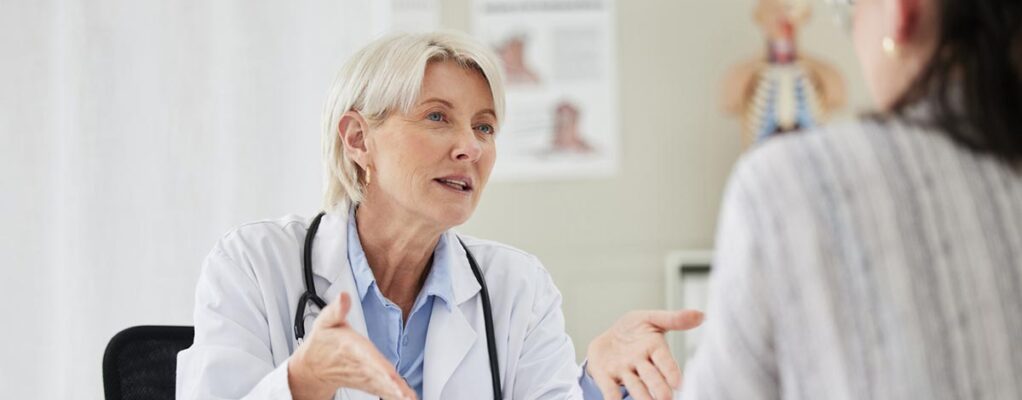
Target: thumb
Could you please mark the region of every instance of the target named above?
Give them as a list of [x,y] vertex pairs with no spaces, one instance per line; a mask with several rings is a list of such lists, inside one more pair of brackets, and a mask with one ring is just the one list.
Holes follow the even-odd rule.
[[328,304],[322,311],[320,316],[315,321],[313,325],[323,327],[331,327],[342,326],[346,324],[347,315],[351,307],[351,299],[349,294],[341,291],[336,302]]
[[701,311],[695,310],[688,309],[684,310],[668,311],[663,310],[653,311],[649,311],[645,320],[652,325],[664,331],[669,331],[688,330],[697,327],[703,322],[704,315]]

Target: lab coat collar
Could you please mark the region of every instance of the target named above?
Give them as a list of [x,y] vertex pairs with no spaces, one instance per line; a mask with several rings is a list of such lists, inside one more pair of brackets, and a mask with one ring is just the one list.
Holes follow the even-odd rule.
[[[454,305],[460,305],[465,302],[470,300],[479,292],[481,288],[472,271],[464,247],[462,246],[458,236],[454,231],[450,231],[445,232],[447,244],[445,251],[448,253],[447,258],[450,262],[450,274]],[[477,258],[477,263],[480,262]]]
[[[332,286],[343,273],[350,270],[347,258],[347,214],[345,210],[338,208],[325,214],[321,220],[318,230],[313,241],[312,258],[312,264],[313,273],[327,280]],[[353,291],[351,295],[356,296],[357,291]],[[333,299],[323,299],[329,301]]]

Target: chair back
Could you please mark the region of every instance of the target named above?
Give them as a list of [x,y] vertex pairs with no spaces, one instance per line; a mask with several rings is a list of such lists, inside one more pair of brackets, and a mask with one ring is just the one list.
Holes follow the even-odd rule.
[[135,326],[124,330],[115,335],[108,344],[103,359],[103,380],[106,400],[163,399],[173,400],[175,396],[177,353],[191,346],[194,336],[194,329],[190,326]]

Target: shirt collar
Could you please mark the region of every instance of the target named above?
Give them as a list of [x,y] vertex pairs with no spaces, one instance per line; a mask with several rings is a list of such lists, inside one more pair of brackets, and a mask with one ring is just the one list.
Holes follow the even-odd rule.
[[[448,308],[453,304],[453,290],[451,280],[451,264],[448,235],[442,233],[433,254],[431,269],[417,298],[422,299],[432,296],[440,298]],[[360,301],[363,301],[370,288],[377,282],[369,265],[358,233],[355,215],[356,206],[350,206],[347,230],[348,234],[347,253]]]

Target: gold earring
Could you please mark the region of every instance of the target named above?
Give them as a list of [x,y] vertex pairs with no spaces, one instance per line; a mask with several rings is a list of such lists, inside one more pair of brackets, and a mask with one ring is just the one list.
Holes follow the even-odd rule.
[[898,55],[898,49],[897,44],[894,39],[889,36],[885,36],[882,40],[881,44],[884,52],[888,57],[893,58]]
[[366,173],[365,180],[365,184],[368,186],[371,182],[371,169],[367,166],[365,171]]

